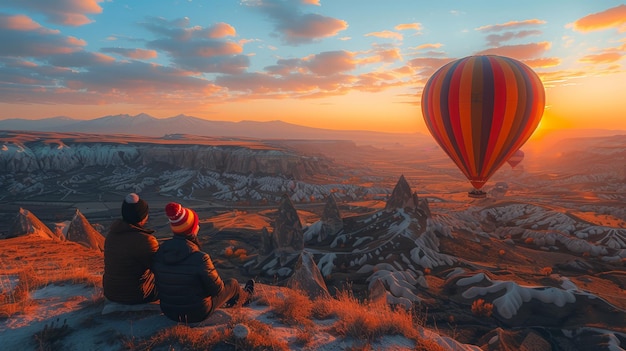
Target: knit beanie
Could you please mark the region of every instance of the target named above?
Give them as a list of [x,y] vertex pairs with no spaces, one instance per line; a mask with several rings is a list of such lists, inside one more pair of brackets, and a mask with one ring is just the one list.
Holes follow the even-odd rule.
[[149,209],[147,202],[142,199],[135,193],[130,193],[125,197],[121,207],[122,217],[124,221],[130,224],[136,224],[140,222],[147,217]]
[[171,229],[174,234],[179,235],[186,235],[191,234],[194,229],[198,225],[199,221],[197,214],[194,210],[186,208],[179,204],[174,202],[171,202],[166,205],[165,210],[167,216],[168,216]]

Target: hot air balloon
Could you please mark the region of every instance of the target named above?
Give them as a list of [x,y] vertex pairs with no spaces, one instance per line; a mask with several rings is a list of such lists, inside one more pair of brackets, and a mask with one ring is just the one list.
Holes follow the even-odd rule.
[[518,150],[514,152],[512,156],[507,160],[507,163],[513,168],[515,168],[524,158],[524,152],[520,149],[518,149]]
[[438,69],[427,81],[422,94],[422,113],[428,129],[437,142],[468,179],[474,188],[468,195],[482,198],[487,195],[480,190],[488,179],[525,143],[537,127],[544,111],[545,99],[544,88],[537,74],[529,67],[521,62],[511,58],[493,55],[477,55],[455,60]]

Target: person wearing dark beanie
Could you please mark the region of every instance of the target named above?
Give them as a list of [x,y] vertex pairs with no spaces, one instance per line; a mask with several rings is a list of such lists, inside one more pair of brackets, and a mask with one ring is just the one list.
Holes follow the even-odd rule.
[[225,305],[246,304],[249,300],[254,290],[254,280],[249,280],[243,289],[234,277],[223,281],[218,273],[209,255],[201,250],[197,235],[200,229],[198,215],[194,210],[185,207],[178,203],[171,202],[166,205],[165,210],[173,234],[172,238],[162,243],[154,258],[153,269],[156,284],[159,294],[161,311],[170,319],[178,322],[191,323],[198,323],[203,321],[207,318],[217,309]]
[[103,287],[105,297],[111,301],[124,304],[137,304],[150,302],[158,300],[158,294],[154,282],[154,276],[151,270],[152,260],[158,248],[158,242],[153,234],[155,231],[144,227],[148,220],[149,207],[147,202],[135,193],[129,193],[122,202],[121,209],[122,218],[113,223],[105,239]]
[[136,193],[131,193],[127,195],[122,203],[121,209],[122,217],[124,221],[130,224],[136,224],[142,221],[148,217],[149,206],[145,200],[141,199]]

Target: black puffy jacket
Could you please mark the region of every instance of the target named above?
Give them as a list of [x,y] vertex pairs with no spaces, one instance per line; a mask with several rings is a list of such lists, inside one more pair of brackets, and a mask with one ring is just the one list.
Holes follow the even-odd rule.
[[103,282],[104,294],[109,300],[125,304],[137,304],[146,302],[144,298],[144,285],[142,278],[152,274],[149,270],[152,264],[153,257],[159,246],[157,239],[152,235],[155,231],[127,223],[121,220],[117,220],[112,225],[110,231],[105,240],[104,257],[104,269]]
[[208,254],[200,250],[196,244],[179,235],[175,235],[172,239],[162,242],[153,260],[153,271],[155,275],[155,280],[160,300],[160,306],[163,313],[169,318],[176,321],[193,323],[202,321],[209,315],[212,305],[212,297],[224,290],[224,284]]

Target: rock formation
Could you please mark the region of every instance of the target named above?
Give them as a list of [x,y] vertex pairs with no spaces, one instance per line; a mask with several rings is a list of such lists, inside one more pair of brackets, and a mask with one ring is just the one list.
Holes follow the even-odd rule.
[[313,255],[305,251],[302,251],[294,268],[294,272],[287,281],[287,286],[293,288],[302,290],[312,299],[320,297],[330,297],[326,284],[314,260]]
[[318,241],[324,241],[328,236],[333,236],[339,232],[343,227],[343,221],[341,217],[339,209],[332,193],[327,197],[327,199],[321,219],[321,227],[318,239]]
[[297,261],[304,247],[304,238],[302,225],[297,212],[292,202],[287,194],[283,194],[278,209],[278,213],[274,223],[274,229],[271,233],[264,227],[261,232],[261,243],[258,256],[254,265],[250,268],[255,276],[257,273],[269,276],[279,277],[282,279],[287,278],[292,275]]
[[93,141],[69,135],[60,140],[58,135],[49,137],[54,141],[41,140],[45,135],[40,138],[24,142],[8,140],[1,144],[0,161],[0,168],[13,172],[58,171],[66,172],[87,167],[114,167],[118,166],[135,168],[150,164],[166,164],[173,168],[179,168],[248,174],[278,174],[295,179],[302,179],[314,174],[326,174],[332,170],[329,160],[323,157],[303,157],[278,146],[254,145],[247,146],[244,142],[241,146],[222,145],[218,142],[212,145],[185,144],[184,140],[177,144],[158,144],[163,141],[146,139],[136,142],[117,143],[113,142]]
[[451,276],[445,283],[446,288],[451,300],[470,305],[479,298],[493,305],[493,317],[506,327],[529,327],[540,325],[546,327],[575,329],[589,323],[607,323],[611,325],[618,325],[621,321],[626,320],[626,312],[604,300],[581,290],[568,279],[562,278],[562,287],[546,286],[525,286],[512,281],[492,280],[487,273],[482,272],[475,274],[460,274]]
[[104,245],[105,237],[95,229],[93,227],[79,210],[77,209],[73,218],[68,228],[66,235],[67,240],[76,242],[86,247],[102,251],[104,250]]
[[390,210],[400,208],[410,207],[413,208],[417,207],[417,195],[413,194],[410,186],[403,175],[401,175],[398,181],[393,190],[391,195],[386,204],[385,210]]
[[266,256],[272,253],[274,249],[272,237],[272,234],[268,231],[266,227],[263,227],[260,235],[261,237],[261,246],[259,249],[259,254],[262,256]]
[[300,251],[304,248],[303,230],[301,222],[297,212],[293,204],[288,195],[284,194],[281,199],[278,210],[278,215],[274,225],[274,230],[272,238],[272,242],[274,249],[290,253]]
[[28,235],[34,235],[39,236],[43,239],[56,240],[62,240],[63,238],[54,233],[31,212],[21,207],[18,214],[15,218],[5,238],[9,238]]

